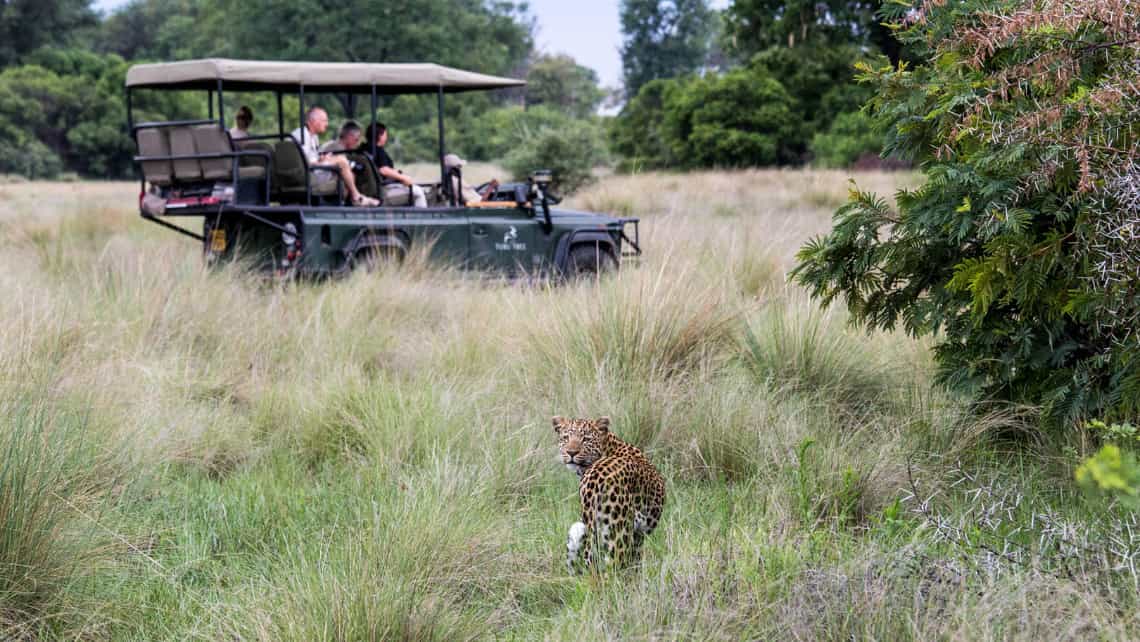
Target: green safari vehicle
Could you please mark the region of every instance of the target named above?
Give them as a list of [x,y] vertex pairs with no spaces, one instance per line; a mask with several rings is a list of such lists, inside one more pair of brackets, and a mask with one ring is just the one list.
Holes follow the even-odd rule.
[[[139,154],[134,159],[141,173],[139,202],[141,217],[200,241],[208,262],[239,260],[265,271],[286,275],[339,275],[383,261],[401,260],[414,251],[450,264],[512,276],[560,277],[599,273],[618,269],[623,260],[640,255],[638,220],[560,209],[549,189],[551,173],[537,170],[526,182],[497,185],[479,202],[464,203],[461,168],[445,166],[444,97],[450,93],[518,87],[525,82],[428,64],[316,63],[208,59],[132,66],[125,77],[128,124]],[[350,111],[363,95],[371,99],[370,119],[375,124],[379,96],[405,94],[437,94],[440,181],[421,185],[428,198],[428,208],[384,204],[385,185],[373,162],[376,141],[364,141],[371,149],[337,151],[348,155],[359,192],[380,201],[379,206],[349,206],[339,174],[334,182],[314,180],[314,171],[329,171],[329,166],[309,167],[298,143],[288,134],[282,96],[297,95],[299,126],[303,127],[307,96],[333,94]],[[277,102],[277,134],[232,139],[225,126],[224,92],[273,92]],[[141,91],[200,91],[206,93],[207,118],[199,120],[133,122],[134,103]],[[202,233],[174,221],[181,217],[202,217]]]

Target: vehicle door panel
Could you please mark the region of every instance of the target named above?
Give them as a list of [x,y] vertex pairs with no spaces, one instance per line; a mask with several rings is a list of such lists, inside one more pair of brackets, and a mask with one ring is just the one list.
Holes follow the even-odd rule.
[[540,264],[542,256],[537,253],[536,243],[537,220],[528,212],[515,208],[493,209],[471,208],[467,210],[470,229],[470,266],[475,269],[500,271],[510,275],[530,273],[536,266],[535,256]]

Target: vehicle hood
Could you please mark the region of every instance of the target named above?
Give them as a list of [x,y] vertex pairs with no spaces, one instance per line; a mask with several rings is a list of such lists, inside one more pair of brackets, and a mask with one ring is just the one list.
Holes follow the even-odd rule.
[[551,216],[552,222],[562,224],[587,225],[606,226],[621,224],[621,219],[609,215],[575,210],[556,208],[551,208]]

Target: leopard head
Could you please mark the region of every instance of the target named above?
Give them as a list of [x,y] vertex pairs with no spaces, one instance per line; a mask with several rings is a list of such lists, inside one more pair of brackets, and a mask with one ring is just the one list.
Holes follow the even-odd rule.
[[596,461],[607,454],[610,438],[610,417],[594,419],[569,419],[555,416],[552,421],[554,431],[558,438],[561,460],[571,470],[580,476]]

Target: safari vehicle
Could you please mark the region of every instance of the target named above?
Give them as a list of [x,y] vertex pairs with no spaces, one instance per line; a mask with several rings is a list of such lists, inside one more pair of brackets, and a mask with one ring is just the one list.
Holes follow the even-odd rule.
[[[448,264],[515,275],[570,276],[616,270],[624,258],[640,255],[638,220],[556,209],[557,199],[549,192],[550,172],[536,171],[527,182],[501,184],[481,202],[462,203],[462,171],[444,166],[445,146],[443,112],[445,94],[521,86],[525,82],[428,64],[310,63],[207,59],[131,66],[125,79],[128,123],[139,154],[134,158],[142,174],[139,200],[141,217],[201,242],[208,261],[242,259],[263,270],[292,275],[337,275],[381,261],[400,260],[416,249]],[[370,121],[375,124],[380,95],[437,94],[440,181],[423,185],[429,199],[428,207],[395,206],[355,207],[346,203],[343,181],[319,186],[312,174],[323,167],[310,167],[286,124],[282,96],[297,95],[299,125],[303,127],[307,97],[335,95],[345,106],[353,106],[362,95],[371,98]],[[226,129],[224,92],[274,92],[277,100],[277,133],[232,140]],[[205,92],[208,112],[203,120],[134,122],[134,95],[143,90]],[[375,152],[375,140],[370,150],[348,150],[359,192],[382,200],[383,182],[367,151]],[[174,221],[183,217],[203,217],[201,234]]]

